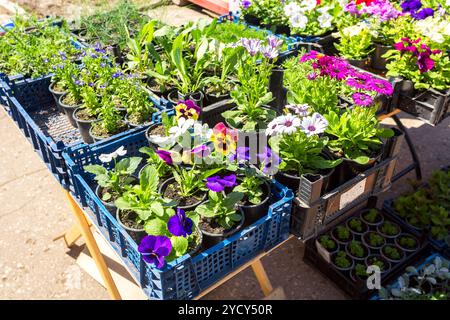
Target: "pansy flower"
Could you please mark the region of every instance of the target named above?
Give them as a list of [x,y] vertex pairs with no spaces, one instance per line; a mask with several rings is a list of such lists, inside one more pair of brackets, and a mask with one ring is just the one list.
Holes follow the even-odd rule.
[[185,211],[181,209],[178,208],[177,211],[174,216],[170,217],[167,225],[169,232],[175,236],[179,236],[186,237],[192,233],[193,222],[190,218],[186,217]]
[[198,120],[201,110],[199,106],[196,105],[194,101],[190,100],[180,100],[175,108],[177,118],[179,118],[184,117],[182,118],[189,119]]
[[158,268],[162,268],[165,264],[165,259],[170,253],[172,249],[172,244],[169,238],[165,236],[160,236],[146,235],[142,240],[138,247],[138,251],[141,253],[143,260],[148,263],[153,264]]
[[250,161],[250,148],[248,147],[237,147],[237,148],[235,152],[230,154],[228,157],[230,161]]
[[173,164],[173,161],[171,152],[166,150],[160,149],[159,148],[156,152],[156,153],[166,164],[171,165]]
[[281,158],[275,153],[273,152],[271,148],[266,146],[263,153],[259,154],[257,154],[257,156],[260,161],[262,165],[262,171],[266,174],[274,174],[278,166],[281,162]]
[[235,130],[228,129],[221,121],[213,129],[213,133],[211,136],[211,140],[214,144],[216,150],[224,155],[228,155],[231,151],[232,153],[236,148],[237,138],[237,134]]
[[230,188],[236,186],[236,175],[234,174],[230,174],[232,175],[224,176],[223,178],[218,175],[216,176],[209,177],[207,178],[206,187],[212,191],[216,192],[220,192],[224,191],[225,188]]

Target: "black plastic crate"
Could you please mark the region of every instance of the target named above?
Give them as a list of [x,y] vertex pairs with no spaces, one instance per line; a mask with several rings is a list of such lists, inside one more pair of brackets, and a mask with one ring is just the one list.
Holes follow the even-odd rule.
[[[321,254],[317,248],[316,241],[319,237],[329,232],[335,227],[344,223],[350,218],[358,215],[362,210],[366,209],[375,208],[377,200],[376,197],[372,197],[365,203],[351,209],[315,237],[306,241],[305,248],[304,261],[320,271],[333,281],[336,285],[353,299],[367,299],[379,291],[376,289],[368,289],[365,281],[354,281],[350,276],[349,271],[345,272],[335,268],[332,263],[327,261],[326,256]],[[419,242],[419,247],[417,251],[409,253],[405,253],[404,259],[397,263],[388,270],[385,275],[381,275],[381,285],[384,286],[390,283],[395,279],[403,272],[405,267],[413,264],[420,259],[427,250],[429,250],[429,245],[426,239],[417,239]],[[403,232],[411,234],[411,232],[403,225],[397,223]],[[389,220],[389,216],[379,210],[383,214],[385,221]],[[386,244],[393,243],[393,240],[386,239]],[[370,254],[377,254],[377,252],[370,252]],[[368,231],[373,230],[369,228]]]

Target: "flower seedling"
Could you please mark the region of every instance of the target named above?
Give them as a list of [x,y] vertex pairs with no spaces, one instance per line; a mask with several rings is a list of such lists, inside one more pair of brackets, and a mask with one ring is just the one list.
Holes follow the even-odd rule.
[[402,256],[404,256],[400,253],[399,249],[393,246],[389,245],[383,247],[383,253],[388,257],[393,260],[401,260]]
[[357,264],[355,267],[355,273],[358,277],[363,279],[367,278],[368,275],[367,274],[366,266],[362,264]]
[[327,235],[324,235],[319,238],[320,245],[321,244],[327,251],[331,252],[335,250],[337,246],[335,241],[331,239],[331,237]]
[[245,196],[244,198],[245,202],[251,205],[256,205],[260,204],[263,200],[269,196],[265,190],[266,183],[263,177],[258,177],[250,172],[246,171],[246,175],[241,180],[238,185],[234,187],[233,192],[242,192]]
[[360,219],[356,218],[352,218],[349,222],[349,227],[354,231],[359,233],[363,232],[366,228],[362,221]]
[[389,221],[385,221],[381,226],[381,232],[386,235],[390,236],[394,236],[398,234],[400,232],[399,227],[395,224]]
[[371,223],[375,223],[380,221],[381,219],[381,217],[378,211],[379,210],[372,208],[374,209],[370,209],[367,213],[366,212],[363,216],[365,220]]
[[371,247],[380,247],[385,243],[385,239],[380,235],[374,232],[369,232],[368,235],[365,236],[368,237],[368,241]]
[[365,255],[366,251],[362,244],[360,242],[356,241],[351,241],[348,246],[349,246],[349,250],[352,256],[359,258],[363,258]]
[[106,202],[111,202],[118,198],[122,193],[125,187],[131,183],[134,179],[130,176],[134,173],[141,162],[142,158],[136,157],[125,158],[119,161],[116,161],[117,157],[126,155],[126,151],[123,146],[110,154],[101,154],[99,160],[106,164],[114,160],[114,167],[110,170],[101,165],[90,165],[84,166],[84,170],[95,175],[95,179],[97,182],[103,189],[101,196],[102,200]]
[[413,248],[414,250],[417,246],[417,242],[413,237],[407,236],[400,236],[398,242],[399,243],[401,247],[412,250]]
[[348,257],[344,251],[338,251],[334,259],[334,263],[339,267],[345,269],[350,267],[351,265],[351,261]]
[[338,239],[342,241],[349,241],[350,239],[351,234],[349,230],[346,227],[342,226],[337,226],[335,230],[335,232],[337,236]]
[[374,50],[372,47],[372,33],[367,24],[360,23],[342,29],[336,34],[332,35],[339,38],[339,43],[334,44],[337,50],[338,50],[341,56],[347,59],[360,60],[368,58],[370,53]]
[[377,257],[372,257],[370,260],[370,265],[374,265],[379,267],[380,269],[380,271],[385,271],[386,267],[386,266],[385,262]]

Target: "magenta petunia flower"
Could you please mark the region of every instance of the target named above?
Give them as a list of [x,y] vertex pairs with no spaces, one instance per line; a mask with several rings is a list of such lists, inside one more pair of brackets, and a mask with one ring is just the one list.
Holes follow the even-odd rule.
[[191,234],[192,234],[193,228],[193,222],[190,218],[186,217],[185,211],[181,209],[178,208],[177,211],[173,216],[169,218],[167,226],[170,233],[174,235],[175,236],[179,236],[186,237]]
[[173,159],[172,161],[171,153],[169,151],[161,149],[158,149],[156,152],[158,155],[166,164],[171,165],[173,164]]
[[172,245],[170,239],[165,236],[160,236],[146,235],[142,240],[138,247],[138,251],[141,253],[143,260],[148,263],[153,264],[158,268],[162,268],[165,263],[165,257],[169,255],[172,249]]
[[217,192],[221,192],[227,187],[232,187],[236,185],[236,175],[234,174],[230,174],[232,175],[224,176],[223,178],[218,175],[217,176],[209,177],[207,179],[206,187],[212,191]]
[[370,106],[373,102],[373,100],[371,96],[367,94],[358,92],[354,92],[356,93],[353,93],[352,97],[355,104],[361,106]]
[[417,57],[417,63],[420,73],[424,73],[429,71],[433,69],[435,64],[434,60],[430,58],[430,52],[426,51],[422,52],[420,52]]

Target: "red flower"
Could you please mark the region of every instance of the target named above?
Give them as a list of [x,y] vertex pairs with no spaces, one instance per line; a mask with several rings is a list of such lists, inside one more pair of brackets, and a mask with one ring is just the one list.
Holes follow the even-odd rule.
[[366,6],[368,6],[373,2],[376,0],[356,0],[356,5],[360,5],[359,4],[365,3]]
[[316,4],[318,7],[321,3],[321,0],[316,0]]

